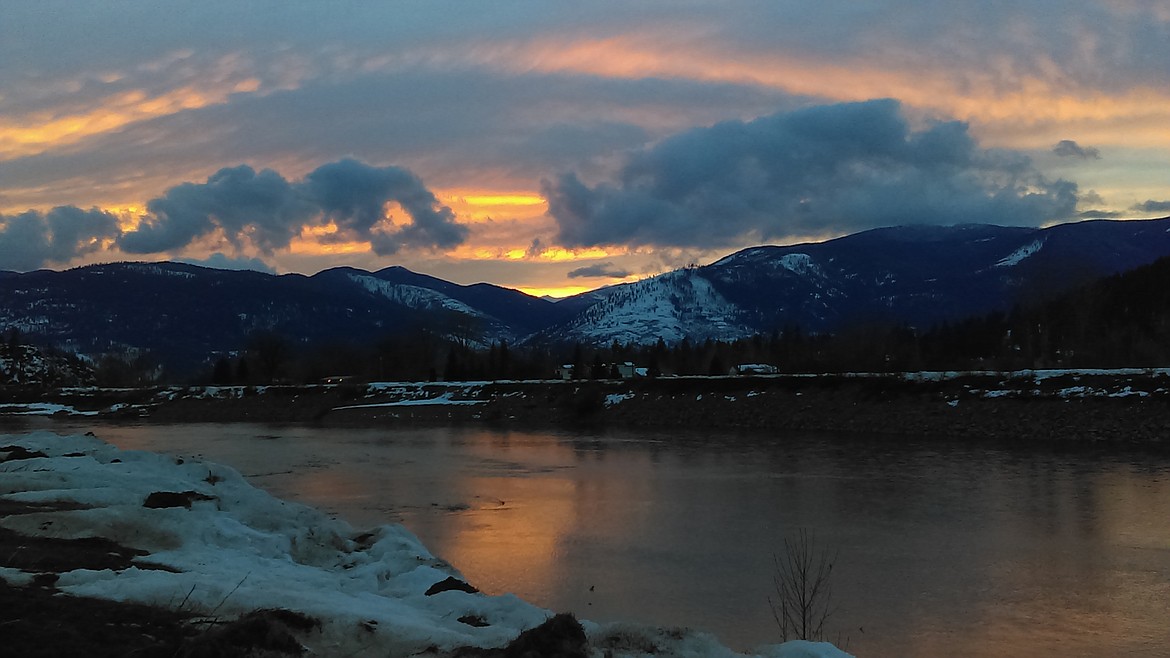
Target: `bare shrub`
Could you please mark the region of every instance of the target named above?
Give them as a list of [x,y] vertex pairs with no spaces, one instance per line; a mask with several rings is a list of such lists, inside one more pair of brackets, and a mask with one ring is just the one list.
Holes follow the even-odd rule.
[[781,631],[782,642],[792,639],[824,642],[827,622],[835,610],[832,599],[832,574],[838,553],[818,545],[806,529],[799,529],[794,538],[785,538],[783,554],[773,554],[774,570],[773,575],[774,595],[768,598],[774,618]]

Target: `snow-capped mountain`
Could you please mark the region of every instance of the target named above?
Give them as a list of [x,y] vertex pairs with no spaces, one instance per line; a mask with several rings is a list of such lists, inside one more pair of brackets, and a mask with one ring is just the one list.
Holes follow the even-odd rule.
[[[685,338],[731,340],[752,333],[752,329],[738,320],[742,311],[716,290],[710,281],[693,268],[686,268],[641,281],[608,288],[574,318],[549,332],[548,336],[571,336],[575,339],[595,344],[653,342],[660,338],[667,342],[677,342]],[[537,335],[534,339],[538,340],[544,336]]]
[[36,343],[55,345],[84,355],[147,350],[166,365],[186,369],[206,362],[213,355],[243,350],[250,336],[259,331],[272,331],[298,343],[371,342],[392,335],[424,331],[479,347],[501,340],[514,341],[563,318],[552,303],[512,290],[486,284],[463,286],[395,267],[373,273],[347,268],[331,269],[310,277],[294,274],[279,276],[249,271],[225,271],[178,263],[118,263],[83,267],[60,272],[5,273],[0,280],[0,331],[16,330]]
[[303,345],[336,342],[370,343],[391,335],[422,331],[482,347],[497,341],[540,343],[584,342],[598,344],[737,338],[794,326],[809,332],[837,331],[871,323],[900,323],[922,328],[1046,297],[1103,276],[1128,270],[1170,255],[1170,218],[1160,220],[1079,222],[1042,229],[980,225],[949,227],[914,226],[878,229],[819,243],[748,248],[703,267],[683,269],[634,283],[607,287],[555,302],[485,283],[464,286],[397,267],[371,272],[349,268],[328,269],[311,277],[217,270],[179,263],[121,263],[83,267],[61,272],[0,273],[0,331],[17,330],[34,342],[86,354],[147,349],[166,365],[186,367],[206,363],[211,356],[241,350],[256,331],[271,330]]
[[792,327],[812,332],[836,331],[872,323],[901,323],[921,328],[1034,301],[1104,276],[1131,269],[1170,254],[1170,223],[1169,219],[1137,221],[1087,221],[1041,229],[976,225],[948,227],[912,226],[877,229],[824,242],[784,246],[762,246],[742,250],[703,267],[664,274],[654,278],[587,294],[600,297],[568,322],[551,327],[536,337],[543,340],[605,342],[614,339],[648,344],[661,337],[666,340],[734,337]]

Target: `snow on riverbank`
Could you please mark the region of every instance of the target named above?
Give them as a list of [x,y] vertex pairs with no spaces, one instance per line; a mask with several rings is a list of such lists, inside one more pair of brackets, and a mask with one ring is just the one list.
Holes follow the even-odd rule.
[[15,415],[38,415],[49,416],[59,414],[82,416],[96,416],[98,411],[80,411],[71,406],[53,403],[33,403],[31,404],[0,404],[0,414]]
[[[99,536],[150,553],[135,560],[135,566],[118,571],[78,569],[61,574],[56,586],[64,593],[192,610],[210,617],[231,618],[260,608],[285,608],[321,619],[323,627],[300,638],[314,655],[414,655],[433,647],[443,652],[462,646],[499,647],[551,615],[511,595],[490,596],[453,589],[435,592],[437,584],[463,578],[450,566],[434,556],[402,525],[386,525],[365,533],[309,507],[279,500],[248,484],[239,473],[225,466],[136,451],[121,451],[90,436],[65,436],[42,432],[0,438],[0,498],[27,503],[55,503],[45,510],[0,518],[0,525],[23,534],[71,539]],[[582,622],[594,646],[658,646],[658,656],[739,656],[704,633],[664,631],[625,624],[603,626]],[[841,658],[848,656],[829,645],[794,642],[760,649],[760,656],[789,658]],[[23,585],[29,576],[3,568],[0,578]],[[641,655],[641,650],[619,651],[612,655]]]
[[453,399],[451,391],[433,398],[411,399],[391,402],[351,405],[336,407],[332,410],[337,411],[352,409],[364,409],[411,406],[472,405],[485,404],[486,400],[473,400]]

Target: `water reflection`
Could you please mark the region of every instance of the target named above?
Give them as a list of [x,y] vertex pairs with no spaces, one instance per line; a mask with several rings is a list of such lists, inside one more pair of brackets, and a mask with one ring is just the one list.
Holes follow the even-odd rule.
[[767,602],[773,552],[795,528],[807,528],[820,542],[839,550],[835,628],[859,656],[1063,656],[1164,655],[1170,643],[1165,617],[1170,599],[1170,462],[1161,455],[882,439],[863,440],[815,434],[500,433],[472,429],[360,430],[240,425],[82,428],[124,447],[198,455],[233,465],[275,494],[311,503],[362,525],[401,520],[487,592],[511,591],[542,605],[599,620],[625,619],[706,628],[738,648],[777,639]]

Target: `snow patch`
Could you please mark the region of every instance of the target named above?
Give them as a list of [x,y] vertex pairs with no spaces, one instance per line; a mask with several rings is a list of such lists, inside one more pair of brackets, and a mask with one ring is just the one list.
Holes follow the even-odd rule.
[[[92,437],[37,433],[0,437],[0,441],[48,456],[0,462],[0,498],[26,502],[77,502],[85,507],[0,517],[0,526],[30,535],[76,538],[99,536],[150,553],[123,571],[81,569],[60,574],[57,587],[69,594],[176,607],[226,620],[262,608],[283,608],[321,619],[323,629],[301,638],[309,655],[417,655],[434,648],[447,652],[461,646],[499,647],[551,615],[513,595],[489,596],[454,590],[427,596],[430,587],[450,577],[464,580],[453,567],[431,554],[411,532],[394,523],[363,532],[308,506],[282,501],[251,485],[236,471],[226,466],[144,452],[120,450]],[[588,636],[596,640],[620,635],[652,639],[659,656],[740,657],[707,633],[658,629],[630,624],[599,624],[583,621]],[[830,644],[791,642],[757,649],[760,658],[850,658]],[[151,492],[193,492],[200,495],[189,507],[147,508],[142,504]],[[27,584],[33,574],[0,568],[0,578],[14,584]],[[472,627],[457,620],[470,615],[489,622],[485,627]],[[614,652],[619,656],[643,655],[638,650]]]
[[1045,239],[1038,239],[1016,250],[996,263],[993,267],[1008,267],[1016,265],[1039,251],[1044,245]]
[[453,392],[448,392],[434,398],[412,399],[381,403],[375,403],[360,405],[353,405],[338,407],[334,407],[334,411],[353,409],[379,408],[390,407],[419,406],[451,405],[449,406],[462,405],[476,405],[483,404],[487,401],[481,400],[452,399]]
[[624,401],[635,397],[635,393],[625,393],[623,394],[608,394],[605,399],[604,404],[606,408],[619,404]]
[[81,416],[93,416],[99,413],[96,411],[80,411],[72,406],[52,403],[33,403],[29,404],[4,404],[0,405],[0,414],[11,415],[48,415],[63,414]]
[[428,310],[443,309],[454,311],[477,317],[485,317],[479,311],[461,302],[436,291],[427,288],[405,284],[396,284],[371,276],[349,273],[348,278],[361,286],[371,293],[382,296],[392,301],[411,308]]
[[823,272],[813,261],[810,255],[803,253],[790,253],[781,257],[776,261],[778,266],[800,275],[811,275],[824,276]]

